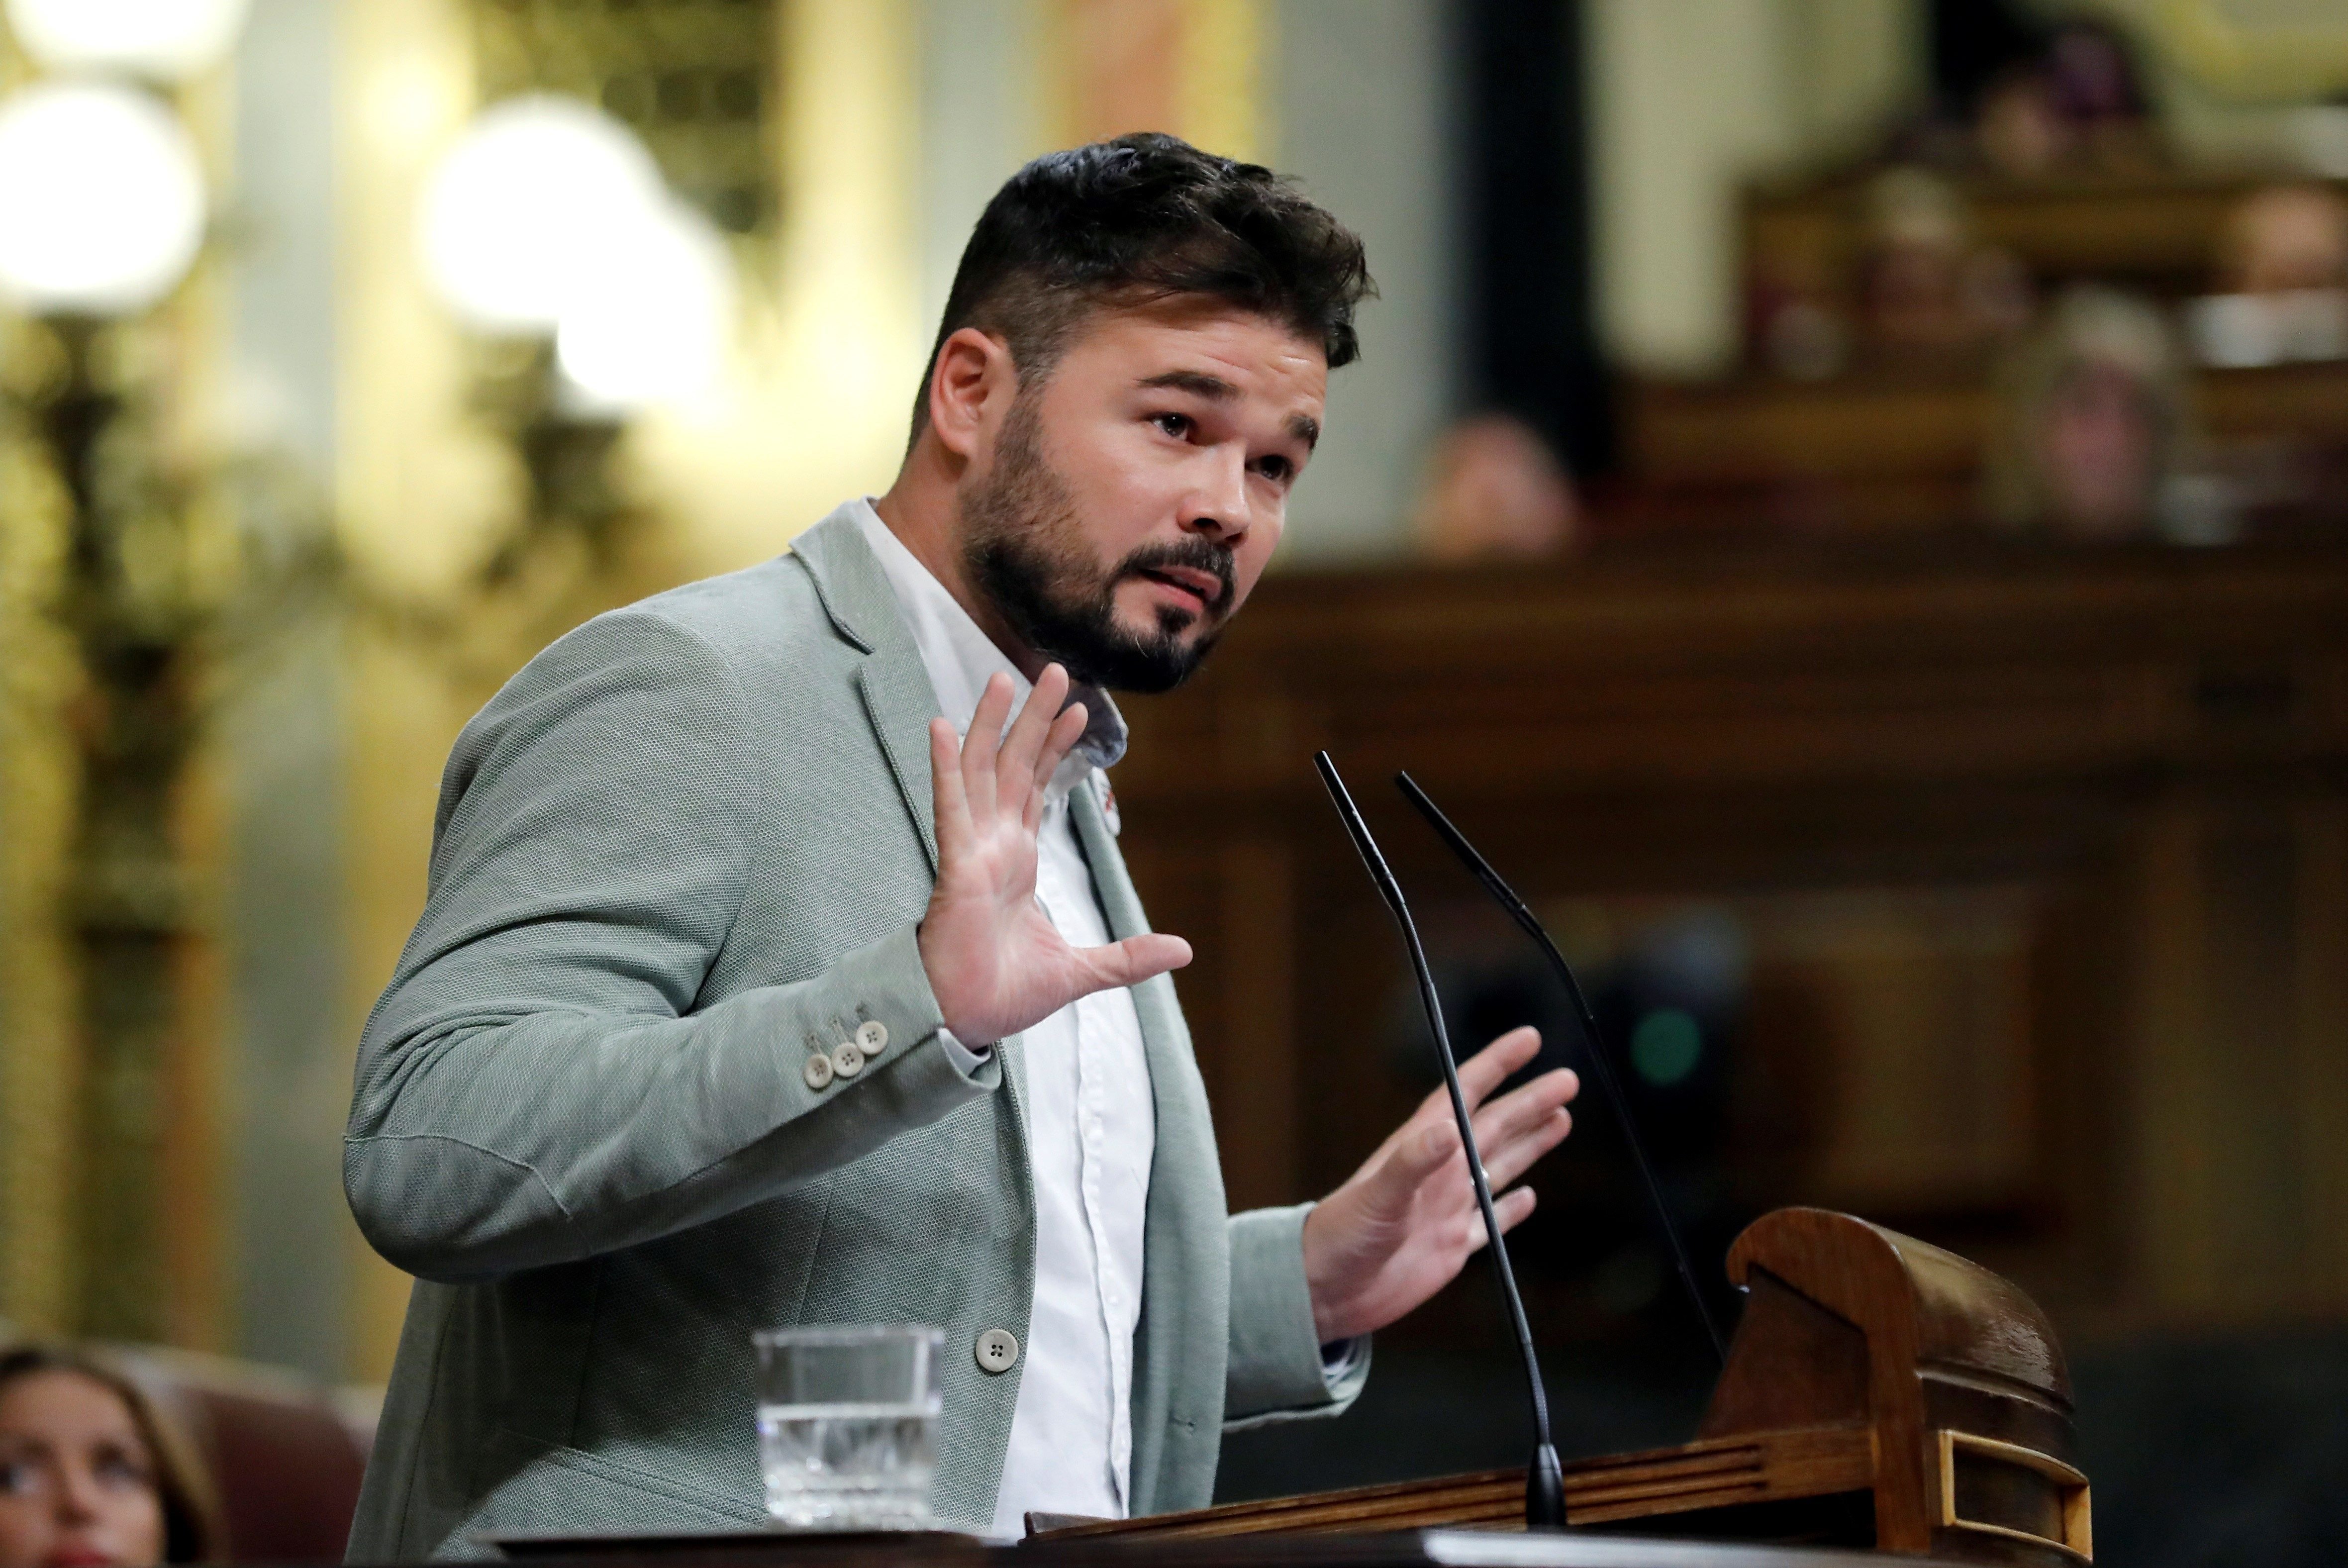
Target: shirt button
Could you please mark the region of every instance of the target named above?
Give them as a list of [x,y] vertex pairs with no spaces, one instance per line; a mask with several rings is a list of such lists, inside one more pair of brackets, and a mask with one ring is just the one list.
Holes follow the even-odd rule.
[[889,1043],[890,1035],[885,1026],[878,1021],[869,1020],[860,1025],[855,1037],[856,1042],[868,1058],[882,1052]]
[[818,1051],[808,1057],[803,1068],[803,1078],[810,1089],[822,1090],[831,1083],[835,1075],[834,1064],[829,1057]]
[[980,1368],[990,1375],[997,1375],[1008,1370],[1016,1363],[1019,1353],[1018,1340],[1012,1334],[1000,1329],[990,1329],[978,1335],[974,1346],[975,1358]]
[[865,1057],[861,1048],[853,1041],[840,1043],[833,1051],[829,1058],[834,1072],[840,1078],[853,1078],[864,1069]]

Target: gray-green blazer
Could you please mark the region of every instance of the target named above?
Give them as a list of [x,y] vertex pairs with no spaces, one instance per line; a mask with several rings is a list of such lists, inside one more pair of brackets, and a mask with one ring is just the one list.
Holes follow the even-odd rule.
[[[1026,1337],[1035,1229],[1016,1037],[966,1076],[947,1053],[914,938],[935,875],[926,726],[939,707],[886,578],[850,520],[836,512],[777,560],[601,616],[541,653],[466,727],[439,793],[427,905],[363,1037],[345,1149],[345,1190],[366,1236],[388,1260],[418,1275],[351,1542],[355,1562],[471,1553],[483,1533],[589,1529],[693,1530],[761,1521],[749,1335],[799,1323],[931,1322],[948,1334],[937,1506],[943,1519],[983,1529],[993,1512],[1020,1374],[983,1372],[972,1346],[989,1328]],[[1132,1500],[1137,1513],[1204,1505],[1227,1426],[1341,1409],[1366,1375],[1366,1356],[1334,1390],[1324,1377],[1301,1265],[1302,1208],[1227,1216],[1209,1111],[1173,986],[1164,976],[1135,988],[1158,1114],[1132,1397]],[[1075,818],[1110,930],[1121,938],[1147,923],[1095,797],[1076,791]],[[870,1019],[889,1042],[862,1074],[811,1088],[805,1060]]]

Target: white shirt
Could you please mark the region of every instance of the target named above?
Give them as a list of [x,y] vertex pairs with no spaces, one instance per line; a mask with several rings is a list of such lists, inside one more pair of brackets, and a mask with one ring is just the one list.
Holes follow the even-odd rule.
[[[1019,1538],[1027,1510],[1106,1517],[1128,1514],[1133,1338],[1140,1309],[1146,1203],[1155,1139],[1154,1102],[1138,1016],[1129,991],[1119,987],[1084,997],[1019,1035],[1016,1061],[1035,1201],[1035,1270],[1033,1305],[1018,1367],[1020,1383],[992,1532]],[[1016,714],[1033,686],[865,501],[854,516],[891,582],[945,717],[965,737],[988,679],[999,670],[1014,681]],[[1110,938],[1068,811],[1072,789],[1105,789],[1102,769],[1123,755],[1126,726],[1104,693],[1086,687],[1087,731],[1049,783],[1039,834],[1037,899],[1061,936],[1076,947],[1102,944]]]

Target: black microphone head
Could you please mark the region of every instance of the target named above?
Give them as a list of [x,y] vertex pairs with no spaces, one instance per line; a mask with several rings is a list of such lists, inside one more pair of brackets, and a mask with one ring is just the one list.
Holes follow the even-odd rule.
[[1404,903],[1400,888],[1326,749],[1314,753],[1314,764],[1352,841],[1383,899],[1398,916],[1404,912]]

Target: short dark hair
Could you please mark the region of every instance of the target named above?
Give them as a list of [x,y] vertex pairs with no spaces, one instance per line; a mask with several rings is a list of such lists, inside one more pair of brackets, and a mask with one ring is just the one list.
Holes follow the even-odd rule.
[[1359,356],[1354,308],[1375,291],[1359,236],[1267,168],[1209,154],[1169,134],[1138,133],[1039,157],[1012,176],[986,206],[961,258],[914,408],[912,435],[926,426],[928,389],[938,351],[954,332],[972,325],[1004,338],[1023,385],[1047,374],[1084,318],[1098,307],[1187,295],[1206,296],[1281,322],[1322,347],[1333,370]]

